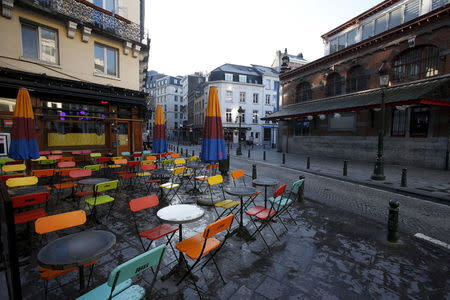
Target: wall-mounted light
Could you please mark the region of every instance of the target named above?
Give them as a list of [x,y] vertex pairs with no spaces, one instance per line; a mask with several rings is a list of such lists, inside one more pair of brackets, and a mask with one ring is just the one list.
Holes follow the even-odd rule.
[[309,121],[313,120],[313,116],[312,115],[308,115],[310,116],[307,116],[307,118]]
[[373,111],[377,112],[381,111],[381,108],[374,108]]
[[396,106],[396,109],[402,111],[407,110],[405,109],[409,108],[409,105],[399,105],[401,106]]
[[325,120],[326,116],[325,114],[320,114],[319,117],[320,120]]
[[334,113],[334,118],[341,118],[341,114],[337,113]]

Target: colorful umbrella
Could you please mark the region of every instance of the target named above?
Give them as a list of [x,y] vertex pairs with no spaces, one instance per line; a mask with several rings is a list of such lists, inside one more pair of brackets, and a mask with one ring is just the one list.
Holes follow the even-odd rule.
[[157,105],[157,107],[153,131],[153,137],[152,152],[155,153],[163,153],[167,152],[167,146],[166,131],[165,120],[162,105]]
[[210,87],[204,127],[204,132],[202,146],[201,158],[203,162],[214,162],[227,159],[227,155],[225,146],[223,126],[222,125],[220,107],[219,103],[217,87]]
[[29,93],[27,89],[20,89],[17,96],[13,119],[11,142],[8,156],[13,159],[20,160],[36,159],[40,157],[36,137],[34,116]]

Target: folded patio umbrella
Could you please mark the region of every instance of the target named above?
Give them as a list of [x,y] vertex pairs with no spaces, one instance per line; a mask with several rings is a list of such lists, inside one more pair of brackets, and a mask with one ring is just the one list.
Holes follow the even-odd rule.
[[157,106],[154,125],[153,130],[153,137],[152,152],[155,153],[163,153],[167,152],[167,147],[166,130],[165,119],[163,111],[162,105],[157,105]]
[[13,123],[10,148],[8,156],[16,160],[21,160],[36,159],[40,157],[39,151],[36,138],[35,123],[33,111],[30,96],[28,90],[24,89],[20,89],[17,96],[15,108],[13,116]]
[[201,158],[203,162],[215,162],[227,159],[224,137],[224,133],[221,118],[220,106],[219,103],[217,87],[210,87],[208,101],[204,126],[204,130],[202,146]]

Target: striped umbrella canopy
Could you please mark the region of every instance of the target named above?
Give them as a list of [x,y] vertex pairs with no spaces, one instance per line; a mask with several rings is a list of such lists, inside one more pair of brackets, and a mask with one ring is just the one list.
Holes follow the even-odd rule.
[[155,153],[163,153],[167,152],[167,147],[166,130],[165,119],[162,105],[157,105],[157,106],[154,125],[153,130],[153,137],[152,152]]
[[215,162],[227,159],[224,137],[224,132],[221,119],[221,115],[218,94],[217,87],[212,86],[214,87],[210,87],[204,127],[204,130],[202,146],[201,158],[203,162]]
[[40,157],[39,151],[36,138],[35,123],[33,111],[30,96],[28,90],[24,89],[20,89],[17,96],[15,108],[13,116],[13,123],[10,148],[9,151],[8,156],[16,160],[21,160],[36,159]]

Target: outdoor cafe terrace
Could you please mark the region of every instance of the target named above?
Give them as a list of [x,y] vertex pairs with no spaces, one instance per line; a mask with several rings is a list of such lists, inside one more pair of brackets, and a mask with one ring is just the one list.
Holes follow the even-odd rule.
[[[297,178],[282,182],[268,174],[259,174],[257,181],[241,170],[231,170],[228,176],[221,177],[217,164],[202,164],[196,156],[182,158],[180,154],[123,153],[119,158],[89,151],[61,152],[41,153],[41,158],[26,165],[19,161],[2,160],[2,199],[9,198],[15,207],[1,216],[14,216],[16,249],[19,257],[22,297],[26,299],[57,299],[106,299],[111,291],[106,282],[117,292],[124,290],[122,296],[140,297],[144,294],[147,299],[229,299],[281,299],[326,298],[399,297],[407,295],[419,298],[446,293],[445,258],[438,252],[432,251],[404,236],[403,243],[414,247],[393,247],[373,237],[384,231],[379,224],[358,216],[302,199],[302,190],[308,184]],[[0,299],[8,297],[4,277],[0,275]],[[188,277],[184,276],[198,258],[199,262]],[[129,287],[128,276],[136,286]],[[249,170],[251,166],[242,164],[242,169]]]

